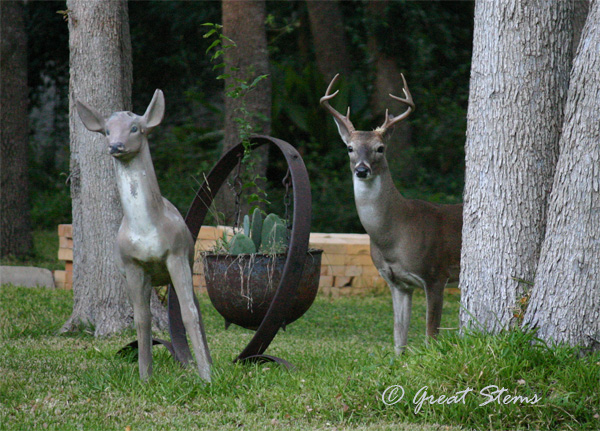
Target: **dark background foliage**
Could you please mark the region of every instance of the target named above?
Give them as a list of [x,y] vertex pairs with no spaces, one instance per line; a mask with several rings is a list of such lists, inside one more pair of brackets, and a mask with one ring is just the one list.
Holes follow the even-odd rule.
[[[412,128],[410,145],[390,150],[389,157],[393,175],[401,192],[407,197],[442,202],[457,202],[461,200],[464,177],[464,147],[473,19],[473,3],[458,1],[430,2],[388,1],[383,18],[376,18],[368,12],[369,1],[340,2],[353,71],[339,84],[340,92],[334,103],[341,110],[348,104],[352,109],[352,120],[358,129],[373,130],[381,121],[370,107],[369,96],[373,89],[374,71],[368,38],[374,36],[380,49],[392,58],[407,78],[417,109],[409,119]],[[153,158],[163,194],[185,214],[198,184],[219,157],[222,147],[223,107],[223,88],[205,52],[210,42],[203,38],[205,22],[220,23],[220,3],[211,1],[194,2],[130,1],[129,8],[134,70],[133,111],[142,114],[156,87],[165,91],[167,107],[165,120],[150,139]],[[336,232],[362,232],[355,210],[346,152],[330,117],[318,105],[330,78],[318,73],[304,1],[267,1],[267,30],[273,90],[272,109],[272,135],[292,143],[303,155],[311,180],[313,195],[313,231]],[[29,73],[31,125],[31,156],[30,165],[32,216],[34,227],[53,228],[57,223],[70,223],[68,117],[68,28],[60,11],[66,8],[63,1],[27,2],[29,45]],[[267,175],[269,198],[275,207],[281,200],[282,189],[280,182],[285,172],[285,167],[273,151]]]

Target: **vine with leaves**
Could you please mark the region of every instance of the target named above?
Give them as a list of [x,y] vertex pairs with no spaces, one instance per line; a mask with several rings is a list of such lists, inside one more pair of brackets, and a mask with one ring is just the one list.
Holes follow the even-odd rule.
[[[250,112],[246,107],[245,96],[256,89],[259,83],[269,75],[259,75],[252,78],[252,70],[246,71],[247,77],[240,77],[240,68],[229,65],[225,60],[225,52],[235,48],[237,43],[222,33],[222,25],[214,23],[201,24],[210,29],[202,36],[206,39],[215,38],[205,52],[210,55],[211,62],[216,62],[212,70],[223,70],[215,79],[224,81],[229,79],[229,83],[225,88],[225,97],[242,101],[235,111],[235,115],[233,119],[237,126],[240,140],[244,148],[244,153],[241,162],[246,168],[247,173],[253,172],[257,162],[251,150],[252,145],[250,139],[256,131],[256,127],[251,120],[260,116],[258,113]],[[245,175],[242,187],[243,190],[256,190],[247,196],[247,200],[251,212],[261,204],[271,203],[266,199],[267,193],[260,185],[259,181],[266,181],[265,177],[255,174],[250,176]]]

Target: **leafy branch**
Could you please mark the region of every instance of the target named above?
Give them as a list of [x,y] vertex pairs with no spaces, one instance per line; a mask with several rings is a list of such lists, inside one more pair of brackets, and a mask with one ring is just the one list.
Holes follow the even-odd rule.
[[[240,99],[240,104],[234,111],[235,115],[233,119],[237,126],[238,134],[244,148],[242,162],[246,167],[248,172],[252,172],[257,163],[256,157],[252,157],[250,137],[256,132],[256,127],[251,120],[255,118],[260,118],[260,114],[249,111],[246,104],[245,97],[258,87],[259,83],[268,77],[268,75],[260,75],[250,78],[253,74],[251,70],[247,71],[248,77],[242,77],[241,69],[227,64],[224,57],[226,52],[237,47],[237,43],[222,33],[222,25],[214,23],[204,23],[203,26],[211,28],[202,36],[206,39],[215,38],[206,50],[206,54],[210,54],[210,62],[217,62],[213,66],[213,70],[223,70],[217,77],[218,80],[229,81],[225,88],[225,96],[234,99]],[[267,179],[258,175],[251,178],[245,178],[242,190],[253,188],[255,192],[247,196],[248,205],[256,207],[259,203],[270,203],[265,199],[266,191],[259,185],[259,181]]]

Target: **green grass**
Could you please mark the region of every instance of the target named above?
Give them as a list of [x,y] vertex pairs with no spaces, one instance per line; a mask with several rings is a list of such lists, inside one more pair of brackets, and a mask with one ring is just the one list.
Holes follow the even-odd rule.
[[0,265],[32,266],[44,268],[51,270],[64,270],[65,266],[64,262],[58,261],[59,240],[56,228],[51,230],[38,230],[33,232],[33,249],[30,255],[25,258],[18,259],[12,256],[0,259]]
[[[70,291],[16,288],[0,286],[0,430],[133,430],[192,429],[253,430],[269,429],[322,430],[378,430],[541,429],[600,429],[600,355],[580,357],[574,349],[545,347],[532,343],[533,336],[516,330],[495,337],[473,334],[461,338],[455,330],[445,330],[438,342],[424,344],[424,294],[416,292],[409,352],[399,357],[393,354],[391,300],[385,295],[334,300],[319,298],[305,316],[277,336],[267,352],[292,362],[297,368],[290,372],[276,365],[239,365],[231,363],[253,334],[236,326],[224,331],[223,322],[204,295],[200,299],[214,364],[212,384],[203,384],[194,371],[181,369],[161,346],[154,349],[154,375],[146,385],[139,381],[136,362],[115,356],[118,349],[133,339],[133,332],[98,340],[85,333],[66,336],[54,335],[71,312],[72,298]],[[522,403],[502,405],[495,402],[479,407],[487,398],[478,393],[490,384],[507,389],[507,394],[541,398],[537,404]],[[424,404],[416,415],[414,397],[424,386],[435,399],[472,388],[462,404]],[[459,303],[458,295],[447,295],[443,326],[456,328]],[[401,385],[407,393],[399,403],[388,406],[382,402],[381,395],[390,385]]]

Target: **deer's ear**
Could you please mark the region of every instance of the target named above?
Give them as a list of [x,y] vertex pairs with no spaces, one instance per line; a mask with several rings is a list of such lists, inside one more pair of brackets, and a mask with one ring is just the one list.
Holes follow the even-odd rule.
[[350,144],[350,132],[347,128],[345,124],[338,120],[337,118],[333,117],[335,122],[338,129],[339,134],[345,144],[348,145]]
[[151,129],[159,125],[162,121],[164,115],[165,109],[165,104],[164,95],[161,90],[157,89],[143,117],[147,128]]
[[105,125],[105,121],[103,117],[94,109],[82,102],[78,100],[76,102],[76,108],[80,118],[87,129],[91,131],[96,132],[104,133]]

